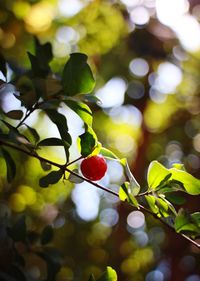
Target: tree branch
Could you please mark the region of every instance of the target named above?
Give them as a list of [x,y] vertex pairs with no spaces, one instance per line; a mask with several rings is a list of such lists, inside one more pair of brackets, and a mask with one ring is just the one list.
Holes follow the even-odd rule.
[[[116,192],[88,179],[77,173],[73,171],[66,167],[68,166],[81,158],[81,157],[73,161],[66,165],[60,164],[40,156],[39,155],[32,152],[26,150],[11,143],[9,143],[3,140],[0,140],[0,145],[3,145],[21,152],[24,153],[29,156],[38,159],[39,161],[43,161],[66,171],[80,179],[81,179],[102,190],[111,194],[119,198],[119,194]],[[177,233],[173,227],[164,220],[158,216],[150,210],[143,206],[144,205],[139,204],[139,208],[144,212],[149,214],[159,221],[164,225],[169,228],[173,231],[178,235],[179,235],[188,241],[196,247],[200,249],[200,244],[198,243],[194,240],[186,235],[182,233]],[[143,193],[138,195],[138,197],[141,197],[147,193],[145,192]]]

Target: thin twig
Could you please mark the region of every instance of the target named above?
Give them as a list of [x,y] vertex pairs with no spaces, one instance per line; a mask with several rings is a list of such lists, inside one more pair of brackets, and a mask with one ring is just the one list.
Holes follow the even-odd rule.
[[[22,148],[10,143],[3,141],[5,140],[0,140],[0,144],[1,144],[24,153],[29,156],[38,159],[39,161],[43,161],[61,169],[63,169],[68,172],[77,177],[104,191],[105,191],[119,198],[119,194],[118,193],[99,184],[90,180],[75,172],[71,170],[65,165],[59,164],[55,162],[40,156],[31,152],[27,151]],[[149,214],[155,218],[167,227],[174,231],[177,235],[179,235],[188,241],[195,246],[200,249],[200,244],[199,244],[194,240],[186,235],[182,233],[177,233],[173,227],[164,220],[158,216],[150,210],[143,206],[144,205],[139,204],[139,208],[144,212],[148,213]],[[140,194],[140,196],[148,194],[145,192]],[[69,163],[70,164],[71,164],[79,159],[76,159],[76,160]]]

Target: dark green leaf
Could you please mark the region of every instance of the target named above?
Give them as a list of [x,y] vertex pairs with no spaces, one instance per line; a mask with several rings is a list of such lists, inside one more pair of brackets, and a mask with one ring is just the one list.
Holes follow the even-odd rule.
[[44,44],[41,44],[37,38],[35,38],[35,49],[37,50],[35,50],[37,58],[43,62],[43,63],[47,65],[52,59],[53,58],[52,47],[50,43],[48,42]]
[[71,54],[69,59],[64,68],[62,76],[62,84],[64,88],[64,91],[66,95],[71,96],[78,94],[88,93],[92,91],[95,85],[95,81],[91,70],[88,64],[87,63],[87,57],[85,54],[79,53],[74,53],[72,54]]
[[24,241],[25,243],[26,239],[27,231],[25,217],[24,215],[20,217],[15,223],[12,227],[13,228],[9,228],[8,231],[9,234],[12,239],[17,242],[18,241]]
[[0,70],[3,74],[5,78],[7,77],[7,73],[6,62],[3,56],[0,54]]
[[27,125],[26,126],[30,133],[33,137],[36,143],[37,142],[40,140],[40,137],[36,130],[36,129],[33,128]]
[[29,59],[31,63],[31,65],[32,71],[35,77],[39,77],[44,78],[50,73],[49,61],[50,62],[53,56],[52,55],[52,49],[50,43],[47,43],[43,45],[39,43],[39,42],[36,38],[35,40],[35,46],[36,48],[35,55],[32,55],[32,54],[28,52]]
[[16,120],[20,120],[23,116],[23,111],[19,110],[13,110],[11,111],[10,111],[4,114],[6,115],[6,116],[12,119]]
[[177,194],[165,194],[166,199],[171,202],[177,205],[181,205],[185,203],[186,201],[187,200],[183,197]]
[[133,195],[132,193],[131,195],[130,183],[128,182],[124,182],[120,188],[119,191],[119,197],[121,201],[126,201],[136,207],[139,208],[139,205],[137,200]]
[[66,105],[71,109],[78,114],[78,115],[83,121],[85,123],[90,126],[92,126],[92,122],[93,120],[92,116],[92,112],[88,106],[84,103],[71,100],[65,100]]
[[86,102],[95,103],[101,103],[100,99],[98,99],[95,95],[91,94],[85,94],[84,97],[83,97]]
[[92,153],[95,147],[97,142],[96,135],[90,130],[91,131],[86,131],[86,132],[79,136],[80,141],[81,155],[84,157],[86,157]]
[[44,171],[48,171],[51,170],[51,165],[48,163],[44,161],[40,161],[41,166]]
[[41,178],[40,177],[39,183],[41,187],[47,187],[51,184],[55,184],[56,183],[61,179],[63,175],[63,171],[61,170],[56,170],[58,171],[53,171],[51,172],[47,175]]
[[115,270],[109,266],[108,266],[106,270],[102,275],[103,276],[99,276],[101,277],[96,280],[98,281],[117,281],[117,275]]
[[52,240],[54,233],[52,226],[49,225],[47,226],[43,229],[40,239],[41,239],[41,244],[45,245],[46,244],[50,242]]
[[70,134],[69,135],[68,130],[67,121],[64,115],[60,113],[55,110],[51,109],[47,109],[46,112],[51,121],[57,126],[58,130],[63,141],[65,152],[67,160],[68,162],[69,156],[69,148],[72,142],[72,140]]
[[64,146],[64,144],[62,140],[57,138],[48,138],[46,139],[45,139],[39,142],[38,145],[39,146]]
[[10,182],[13,180],[16,174],[16,167],[15,163],[13,159],[8,151],[2,148],[1,147],[2,154],[5,160],[7,169],[7,181]]
[[197,215],[196,219],[194,213],[193,216],[188,213],[183,209],[180,209],[176,218],[175,219],[175,230],[178,232],[182,232],[187,233],[192,235],[199,234],[200,232],[200,228],[198,218],[199,220],[199,215]]

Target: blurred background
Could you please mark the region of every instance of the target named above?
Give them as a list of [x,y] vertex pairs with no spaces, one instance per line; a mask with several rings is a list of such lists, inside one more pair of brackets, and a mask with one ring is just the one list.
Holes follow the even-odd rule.
[[[200,66],[200,0],[194,0],[62,0],[2,0],[0,4],[0,51],[9,63],[9,75],[10,79],[14,72],[21,73],[30,68],[27,51],[34,53],[34,43],[33,36],[37,36],[41,43],[51,42],[54,56],[50,67],[59,76],[70,53],[75,52],[86,53],[95,76],[96,84],[94,93],[101,101],[99,105],[90,104],[94,117],[94,129],[101,143],[119,156],[127,158],[134,175],[145,191],[147,166],[155,158],[168,168],[174,163],[183,163],[188,171],[198,178],[200,177],[200,84],[199,80]],[[72,280],[86,280],[91,272],[97,277],[108,264],[117,270],[119,281],[200,281],[200,252],[186,241],[161,225],[151,217],[122,204],[112,196],[96,189],[87,183],[73,184],[59,183],[45,189],[38,187],[38,178],[43,174],[37,160],[21,156],[18,162],[18,176],[11,186],[7,184],[4,177],[5,165],[1,159],[0,191],[2,200],[9,199],[12,193],[22,184],[29,186],[37,199],[19,212],[26,211],[29,217],[28,223],[33,232],[37,232],[45,225],[51,224],[55,231],[51,244],[63,253],[62,267],[57,276],[57,281]],[[63,106],[62,111],[67,117],[70,132],[73,137],[73,145],[71,149],[71,160],[77,158],[76,139],[83,131],[83,122],[68,108]],[[108,172],[100,183],[116,191],[124,180],[122,167],[117,163],[108,161]],[[26,122],[36,128],[43,137],[57,136],[56,128],[39,112],[35,112]],[[45,272],[42,260],[32,254],[23,253],[27,260],[26,274],[34,280],[43,280]],[[40,155],[51,155],[52,160],[63,161],[63,152],[58,149],[44,149]],[[186,196],[186,207],[191,211],[199,211],[199,197]],[[20,102],[10,95],[3,103],[4,110],[8,111],[20,106]]]

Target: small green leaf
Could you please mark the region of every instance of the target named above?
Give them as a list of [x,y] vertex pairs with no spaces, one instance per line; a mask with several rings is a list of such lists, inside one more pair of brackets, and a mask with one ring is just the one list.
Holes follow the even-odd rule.
[[71,109],[75,112],[76,112],[79,117],[83,120],[83,122],[90,126],[92,126],[92,122],[93,120],[92,116],[92,112],[90,108],[84,103],[83,102],[79,102],[71,100],[65,100],[65,104]]
[[85,94],[83,98],[86,102],[95,103],[101,103],[100,99],[95,96],[96,95],[90,94]]
[[62,140],[57,138],[53,138],[53,137],[51,138],[47,138],[39,142],[37,146],[62,146],[64,145]]
[[130,190],[132,195],[134,196],[138,195],[138,194],[140,190],[140,186],[136,179],[135,178],[130,170],[128,163],[126,159],[121,159],[120,162],[123,166],[125,170],[125,172],[129,180],[130,184]]
[[133,195],[132,193],[131,195],[130,183],[128,182],[124,182],[120,188],[119,191],[119,197],[121,201],[123,201],[128,200],[126,201],[139,209],[139,205],[137,200]]
[[69,147],[71,146],[72,142],[71,136],[68,132],[68,129],[66,117],[62,114],[56,111],[56,110],[51,109],[47,109],[45,110],[47,114],[50,119],[57,127],[61,137],[63,141],[66,156],[67,162],[69,158]]
[[14,178],[16,174],[16,166],[14,161],[9,152],[3,148],[1,148],[2,154],[6,163],[7,171],[7,181],[10,183]]
[[52,240],[54,232],[52,226],[48,225],[49,226],[46,226],[43,230],[40,238],[42,246],[43,245],[44,245],[48,243]]
[[198,212],[196,217],[195,213],[191,215],[184,210],[185,209],[180,209],[177,216],[176,215],[175,222],[175,228],[176,232],[181,232],[188,233],[192,235],[199,234],[200,230],[199,221],[199,216]]
[[106,271],[101,275],[103,276],[99,276],[101,277],[96,280],[98,281],[117,281],[117,276],[116,272],[112,267],[108,266],[107,267]]
[[97,137],[95,133],[91,127],[86,125],[86,132],[79,136],[79,142],[78,147],[79,145],[80,152],[83,157],[86,157],[91,154],[94,150],[97,144]]
[[169,179],[170,177],[170,171],[162,165],[157,161],[152,161],[149,166],[147,174],[147,178],[149,189],[150,190],[156,190],[156,188],[160,186],[161,182],[163,185],[163,180]]
[[102,146],[99,153],[105,157],[105,158],[110,159],[118,160],[119,158],[111,151],[103,147]]
[[64,89],[65,94],[69,96],[73,96],[77,94],[83,94],[90,93],[93,89],[95,85],[95,81],[91,70],[88,64],[87,63],[87,57],[85,54],[79,53],[72,53],[64,68],[62,76],[62,82]]
[[41,178],[40,177],[39,184],[42,187],[47,187],[51,184],[55,184],[56,183],[61,179],[63,175],[63,171],[61,170],[56,170],[58,171],[53,171],[48,174],[45,176]]
[[156,198],[152,195],[145,195],[145,198],[152,212],[156,214],[159,214],[159,209],[157,205],[156,204]]
[[36,129],[33,128],[25,124],[27,128],[34,139],[36,143],[37,142],[40,140],[40,137],[36,130]]
[[6,115],[6,116],[12,119],[16,120],[20,120],[23,116],[23,111],[19,110],[12,110],[4,114]]
[[44,171],[48,171],[51,170],[51,165],[48,163],[44,161],[40,161],[41,166]]

